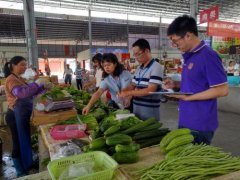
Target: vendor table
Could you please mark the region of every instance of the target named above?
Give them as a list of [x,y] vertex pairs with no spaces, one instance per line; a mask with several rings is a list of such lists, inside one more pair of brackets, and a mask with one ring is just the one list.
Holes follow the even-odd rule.
[[[151,147],[145,148],[140,150],[139,152],[140,158],[138,162],[136,163],[119,165],[119,167],[117,171],[116,171],[113,179],[116,180],[130,180],[135,179],[133,178],[139,179],[138,177],[134,177],[132,174],[133,171],[136,171],[153,165],[157,162],[161,161],[164,157],[164,155],[160,153],[159,146],[153,146]],[[51,179],[49,173],[48,175],[48,171],[44,171],[42,172],[37,174],[26,176],[22,178],[18,178],[18,180],[33,180],[38,179],[45,180],[49,180]],[[211,180],[236,180],[240,179],[240,171],[238,171],[229,174],[214,178]]]
[[73,109],[63,110],[56,111],[45,113],[47,112],[43,112],[37,111],[35,108],[33,111],[32,117],[32,121],[33,125],[37,126],[39,125],[52,123],[56,123],[58,121],[65,120],[72,117],[77,116],[77,111],[74,107]]

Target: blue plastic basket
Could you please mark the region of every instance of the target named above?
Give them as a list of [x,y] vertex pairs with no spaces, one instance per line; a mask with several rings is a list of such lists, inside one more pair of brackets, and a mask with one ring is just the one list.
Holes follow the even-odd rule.
[[240,76],[229,76],[227,77],[228,83],[230,86],[238,86],[240,82]]

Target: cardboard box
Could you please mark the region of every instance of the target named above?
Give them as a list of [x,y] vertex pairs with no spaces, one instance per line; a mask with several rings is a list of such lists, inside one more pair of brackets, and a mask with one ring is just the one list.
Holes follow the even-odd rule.
[[57,121],[66,120],[69,118],[76,116],[77,116],[77,111],[74,107],[73,109],[63,110],[56,111],[50,112],[49,113],[37,111],[36,109],[33,110],[32,119],[32,124],[36,126],[44,124],[56,123]]
[[56,85],[59,84],[58,80],[58,76],[57,75],[53,75],[50,77],[50,81],[54,84]]

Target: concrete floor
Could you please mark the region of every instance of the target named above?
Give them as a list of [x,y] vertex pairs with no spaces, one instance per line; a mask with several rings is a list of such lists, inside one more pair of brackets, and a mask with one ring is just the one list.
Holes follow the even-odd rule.
[[[237,114],[219,111],[218,113],[219,117],[219,127],[216,132],[215,134],[211,145],[216,146],[221,148],[225,151],[227,152],[231,152],[233,155],[240,156],[240,140],[239,142],[240,136],[240,132],[239,134],[240,128],[240,114]],[[177,102],[168,102],[165,104],[161,104],[161,121],[163,122],[164,126],[169,128],[172,129],[176,129],[177,127],[178,113],[178,107]]]
[[[219,111],[219,127],[216,132],[213,140],[212,145],[219,147],[221,147],[224,151],[229,152],[231,152],[233,155],[240,156],[240,140],[239,142],[240,136],[239,130],[240,128],[240,114],[236,114],[224,112]],[[163,122],[163,126],[172,129],[176,129],[177,127],[178,113],[178,106],[177,102],[170,101],[161,105],[161,121]],[[3,154],[5,158],[11,154],[11,137],[8,128],[4,127],[0,127],[0,136],[3,142]],[[4,166],[0,165],[0,179],[3,179],[2,175],[3,170],[5,170]]]

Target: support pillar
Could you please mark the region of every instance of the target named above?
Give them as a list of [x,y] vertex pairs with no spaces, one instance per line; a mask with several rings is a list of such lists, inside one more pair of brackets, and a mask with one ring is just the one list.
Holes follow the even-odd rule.
[[34,11],[34,0],[23,0],[24,13],[24,17],[25,31],[27,47],[28,57],[28,63],[38,68],[38,51],[36,33],[36,25]]
[[196,19],[194,20],[197,20],[198,8],[198,0],[190,0],[190,15],[194,18]]

